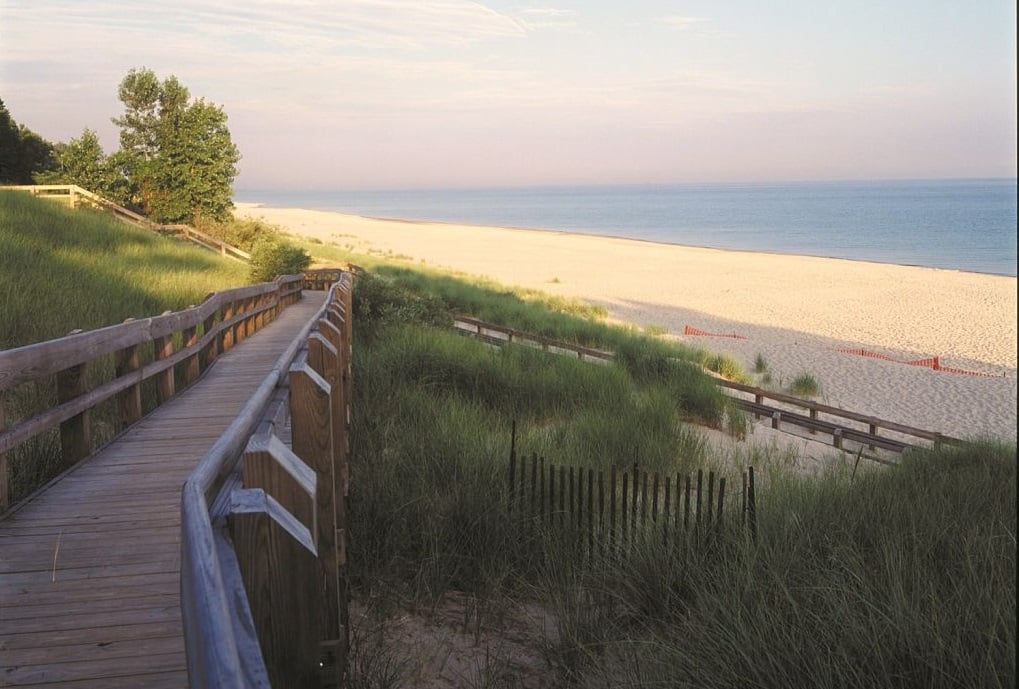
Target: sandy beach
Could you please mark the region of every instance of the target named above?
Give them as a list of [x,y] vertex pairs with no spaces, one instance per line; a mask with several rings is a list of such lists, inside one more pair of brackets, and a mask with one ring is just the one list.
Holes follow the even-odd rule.
[[[331,212],[272,208],[239,203],[237,215],[261,218],[297,236],[312,237],[364,254],[397,256],[410,263],[454,269],[500,282],[578,298],[606,307],[614,320],[668,331],[666,336],[716,352],[734,354],[750,371],[758,354],[766,360],[774,384],[787,383],[801,373],[811,373],[821,384],[820,402],[959,437],[989,436],[1016,439],[1017,278],[936,269],[788,255],[697,248],[579,234],[367,218]],[[983,375],[972,375],[898,363],[938,357],[940,366]],[[687,328],[714,334],[735,334],[741,338],[683,334]],[[895,361],[841,352],[846,349],[865,350]]]

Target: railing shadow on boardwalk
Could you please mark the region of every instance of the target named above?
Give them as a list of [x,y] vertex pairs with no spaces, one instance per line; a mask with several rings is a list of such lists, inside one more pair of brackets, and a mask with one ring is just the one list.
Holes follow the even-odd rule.
[[[182,490],[181,597],[190,687],[294,687],[343,685],[349,636],[346,573],[346,499],[349,486],[348,439],[351,374],[351,273],[305,275],[310,287],[335,279],[323,308],[297,335],[238,416],[189,477]],[[289,416],[292,448],[278,437]]]

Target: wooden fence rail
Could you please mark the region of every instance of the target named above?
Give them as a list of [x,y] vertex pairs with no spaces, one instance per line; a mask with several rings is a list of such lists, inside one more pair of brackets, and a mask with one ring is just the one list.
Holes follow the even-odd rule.
[[[109,440],[111,433],[99,434],[94,430],[93,411],[102,403],[115,399],[118,408],[113,435],[142,418],[142,384],[154,379],[157,406],[172,398],[179,390],[194,383],[220,355],[274,319],[281,309],[300,299],[304,278],[299,275],[278,277],[275,281],[223,291],[208,296],[200,306],[86,332],[74,331],[65,337],[0,352],[0,514],[11,506],[9,453],[43,432],[59,428],[61,469],[69,468],[92,453],[102,443]],[[17,387],[27,383],[53,386],[55,381],[55,403],[47,409],[22,410],[9,399]]]
[[[831,435],[833,445],[841,450],[844,439],[858,442],[872,450],[877,448],[899,453],[916,444],[878,434],[883,430],[938,444],[964,445],[963,440],[932,431],[918,428],[780,393],[743,384],[713,375],[716,384],[730,390],[753,395],[753,401],[736,397],[732,398],[740,408],[759,417],[772,418],[772,427],[781,430],[782,423],[799,426],[813,433],[820,431]],[[615,358],[612,352],[560,341],[485,322],[466,315],[457,315],[453,322],[458,330],[497,345],[515,343],[538,347],[550,352],[575,354],[581,360],[607,362]],[[819,414],[867,426],[866,431],[856,429],[838,421],[820,419]],[[766,399],[808,411],[806,415],[764,403]]]
[[[346,502],[349,489],[349,438],[351,379],[351,273],[336,273],[325,304],[297,335],[245,407],[189,477],[182,490],[181,563],[182,608],[190,687],[194,688],[343,686],[349,633],[346,574]],[[322,271],[305,274],[305,285],[318,288],[331,277]],[[289,448],[279,437],[289,417],[292,443]]]
[[142,215],[128,209],[76,185],[12,185],[0,187],[0,190],[5,189],[28,192],[35,196],[63,201],[65,198],[72,209],[84,204],[96,208],[106,210],[119,220],[154,232],[175,234],[184,240],[218,253],[223,256],[247,263],[251,258],[250,253],[187,225],[177,224],[162,224],[154,222]]

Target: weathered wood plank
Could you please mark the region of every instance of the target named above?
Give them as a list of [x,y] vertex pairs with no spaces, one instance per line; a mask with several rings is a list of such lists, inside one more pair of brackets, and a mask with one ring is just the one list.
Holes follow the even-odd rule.
[[117,442],[82,463],[0,522],[0,642],[5,668],[12,667],[0,683],[39,682],[38,687],[59,681],[59,687],[183,687],[187,682],[180,610],[179,490],[188,473],[228,425],[293,338],[295,325],[304,324],[318,306],[311,302],[283,311],[277,321],[220,359],[199,384],[186,390],[148,417],[134,424]]

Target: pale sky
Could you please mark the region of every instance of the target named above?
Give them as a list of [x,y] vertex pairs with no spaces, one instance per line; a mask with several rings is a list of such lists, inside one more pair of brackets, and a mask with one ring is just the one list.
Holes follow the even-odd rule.
[[1002,1],[880,0],[731,1],[599,0],[341,0],[0,0],[0,96],[15,119],[51,141],[65,141],[92,127],[111,153],[117,146],[118,84],[131,68],[149,67],[162,78],[174,74],[196,95],[224,107],[234,141],[243,155],[236,188],[350,189],[388,187],[463,187],[555,184],[1003,177],[1016,176],[1016,4]]

